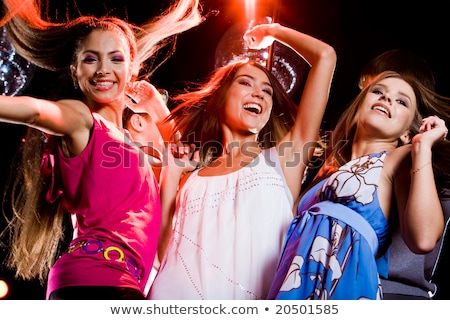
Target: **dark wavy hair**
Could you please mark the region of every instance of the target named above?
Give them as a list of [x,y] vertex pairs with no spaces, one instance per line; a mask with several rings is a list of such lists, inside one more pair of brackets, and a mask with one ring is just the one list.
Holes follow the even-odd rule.
[[220,122],[221,111],[224,107],[225,100],[236,73],[243,65],[250,65],[258,68],[266,74],[273,88],[273,107],[269,120],[257,137],[261,148],[273,147],[281,138],[285,136],[293,125],[297,110],[297,105],[285,91],[273,74],[258,62],[245,59],[232,62],[215,70],[209,76],[206,82],[197,86],[196,90],[181,93],[173,98],[173,102],[177,105],[172,109],[169,119],[175,121],[175,132],[181,133],[181,141],[191,144],[196,144],[200,149],[201,166],[206,166],[223,153],[223,134]]

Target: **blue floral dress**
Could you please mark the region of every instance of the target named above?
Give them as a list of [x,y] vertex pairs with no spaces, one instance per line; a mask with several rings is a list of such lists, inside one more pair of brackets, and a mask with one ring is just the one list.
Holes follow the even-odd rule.
[[361,157],[346,163],[328,178],[317,184],[304,195],[297,208],[297,215],[292,222],[286,237],[281,258],[274,281],[269,292],[268,299],[335,299],[346,300],[369,299],[383,299],[378,275],[387,269],[387,260],[383,259],[376,260],[377,253],[385,252],[390,240],[387,221],[379,204],[377,191],[379,179],[387,152],[382,152]]

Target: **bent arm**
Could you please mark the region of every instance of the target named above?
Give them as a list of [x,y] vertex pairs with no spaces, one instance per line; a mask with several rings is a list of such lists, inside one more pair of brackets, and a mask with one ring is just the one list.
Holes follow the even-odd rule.
[[[445,125],[442,120],[435,118],[430,121],[439,121],[433,124],[433,129],[428,129],[425,133],[414,136],[411,151],[411,159],[412,163],[410,172],[401,171],[396,178],[396,195],[399,208],[400,227],[403,239],[410,249],[417,254],[427,253],[434,249],[436,243],[442,235],[444,227],[444,218],[442,208],[436,187],[432,165],[432,147],[434,142],[440,139],[446,130]],[[409,190],[405,190],[404,185],[409,186]]]
[[245,35],[247,40],[254,42],[253,46],[257,48],[269,44],[271,40],[276,40],[290,47],[308,62],[311,66],[305,84],[300,101],[294,125],[288,135],[281,140],[278,146],[290,146],[280,151],[280,159],[289,186],[294,198],[299,194],[304,171],[308,163],[312,159],[315,143],[319,136],[320,127],[327,104],[337,59],[334,48],[320,40],[300,32],[275,23],[258,26]]

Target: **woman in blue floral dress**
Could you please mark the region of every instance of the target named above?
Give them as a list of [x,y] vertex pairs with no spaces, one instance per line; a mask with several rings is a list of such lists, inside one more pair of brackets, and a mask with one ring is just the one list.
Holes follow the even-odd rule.
[[397,214],[402,228],[402,234],[411,251],[424,254],[432,249],[442,233],[444,225],[442,211],[436,189],[431,164],[431,151],[434,145],[447,136],[447,129],[444,121],[435,116],[429,117],[422,120],[417,110],[422,107],[434,109],[445,102],[413,79],[402,77],[394,72],[385,72],[359,94],[342,117],[331,137],[331,152],[309,189],[303,195],[297,207],[297,214],[290,226],[274,281],[268,295],[268,299],[338,299],[342,300],[371,299],[382,299],[382,291],[379,282],[379,274],[387,271],[388,260],[383,259],[390,243],[389,218]]

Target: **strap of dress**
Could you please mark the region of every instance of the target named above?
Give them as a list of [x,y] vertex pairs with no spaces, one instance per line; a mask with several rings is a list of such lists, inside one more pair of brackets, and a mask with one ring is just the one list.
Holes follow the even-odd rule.
[[[365,238],[372,250],[373,255],[375,256],[377,252],[378,248],[378,239],[375,231],[365,218],[353,210],[341,204],[329,201],[323,201],[313,205],[307,212],[313,215],[325,214],[339,220],[352,227],[356,230]],[[340,209],[336,209],[338,205]]]
[[274,167],[275,171],[279,174],[282,179],[284,186],[285,192],[288,198],[291,205],[292,207],[294,204],[294,198],[289,188],[282,168],[279,160],[279,156],[276,147],[270,147],[272,148],[264,149],[262,150],[262,154],[264,157],[266,162],[270,166]]

